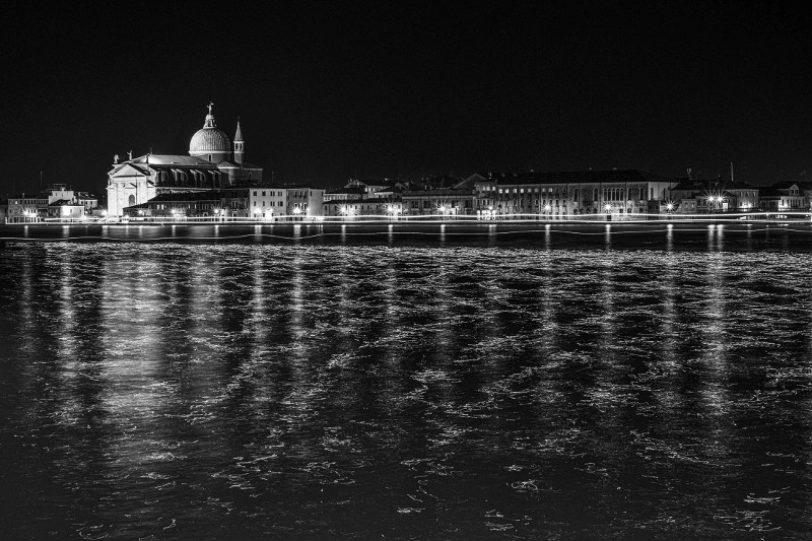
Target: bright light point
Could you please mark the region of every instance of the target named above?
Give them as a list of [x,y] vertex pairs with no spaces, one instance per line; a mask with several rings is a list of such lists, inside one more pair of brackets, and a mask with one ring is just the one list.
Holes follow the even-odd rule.
[[440,206],[439,209],[439,211],[444,213],[445,211],[446,213],[447,208],[444,206]]
[[300,209],[302,208],[296,207],[293,209],[293,213],[299,215],[297,214],[301,214],[302,210]]
[[549,212],[551,210],[551,206],[549,204],[545,204],[543,208],[544,208],[545,211]]
[[666,206],[666,207],[668,211],[672,211],[674,210],[674,206],[673,203],[668,203]]
[[606,211],[611,211],[612,207],[610,204],[606,204],[604,208],[605,208]]

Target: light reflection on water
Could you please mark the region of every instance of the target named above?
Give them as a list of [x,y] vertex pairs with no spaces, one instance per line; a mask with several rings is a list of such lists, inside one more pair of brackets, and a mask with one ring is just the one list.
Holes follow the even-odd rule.
[[812,395],[812,295],[808,254],[724,252],[722,228],[708,231],[708,252],[576,250],[473,248],[414,248],[320,246],[38,245],[8,246],[0,254],[0,331],[0,405],[5,418],[0,430],[3,522],[16,538],[327,538],[691,538],[800,537],[810,530],[810,399]]

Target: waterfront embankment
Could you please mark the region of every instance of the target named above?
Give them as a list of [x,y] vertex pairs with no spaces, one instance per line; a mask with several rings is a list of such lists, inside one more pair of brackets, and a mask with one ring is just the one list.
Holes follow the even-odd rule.
[[573,246],[642,247],[660,248],[697,246],[718,249],[749,249],[770,248],[807,250],[812,246],[812,225],[807,214],[785,215],[760,215],[720,216],[666,217],[657,219],[612,221],[582,220],[557,220],[551,221],[524,219],[483,221],[458,218],[394,220],[368,219],[364,220],[328,219],[281,222],[190,220],[134,220],[127,222],[58,222],[8,223],[0,226],[0,241],[9,242],[87,242],[102,241],[125,242],[172,242],[187,243],[220,242],[319,244],[343,243],[512,245],[517,244],[548,248]]

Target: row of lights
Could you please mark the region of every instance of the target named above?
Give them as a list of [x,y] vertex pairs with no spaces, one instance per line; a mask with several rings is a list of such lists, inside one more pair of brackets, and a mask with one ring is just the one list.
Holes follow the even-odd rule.
[[[339,207],[339,213],[346,216],[350,216],[355,214],[355,209],[352,207],[347,205],[343,205]],[[388,204],[386,208],[387,213],[396,216],[402,212],[402,208],[396,205]],[[439,208],[444,209],[444,206]]]

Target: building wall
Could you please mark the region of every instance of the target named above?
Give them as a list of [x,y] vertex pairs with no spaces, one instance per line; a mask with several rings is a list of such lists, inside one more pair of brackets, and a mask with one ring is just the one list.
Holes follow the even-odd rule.
[[674,182],[634,182],[602,183],[546,183],[542,184],[524,183],[519,184],[486,182],[477,184],[477,201],[475,207],[478,215],[490,214],[497,215],[524,214],[557,217],[586,214],[632,214],[648,212],[648,201],[663,201],[670,198],[670,190]]
[[144,175],[136,176],[111,176],[108,181],[107,191],[108,195],[108,216],[119,216],[123,215],[123,209],[130,206],[144,203],[157,196],[157,190],[152,181],[152,177]]
[[324,215],[329,216],[345,217],[348,218],[365,216],[380,217],[390,217],[394,218],[400,216],[403,212],[403,207],[401,202],[382,198],[361,199],[345,201],[331,201],[324,204]]
[[10,198],[8,201],[8,208],[7,212],[10,219],[34,218],[34,217],[47,215],[48,205],[48,198]]
[[402,210],[404,215],[471,215],[475,213],[475,197],[471,194],[461,192],[457,193],[437,192],[404,193],[402,197]]
[[249,193],[249,211],[251,215],[263,217],[292,215],[305,216],[323,216],[323,199],[324,190],[306,187],[296,188],[252,187]]
[[286,214],[287,202],[287,189],[264,187],[252,187],[249,191],[248,209],[250,216],[261,217],[279,216]]

